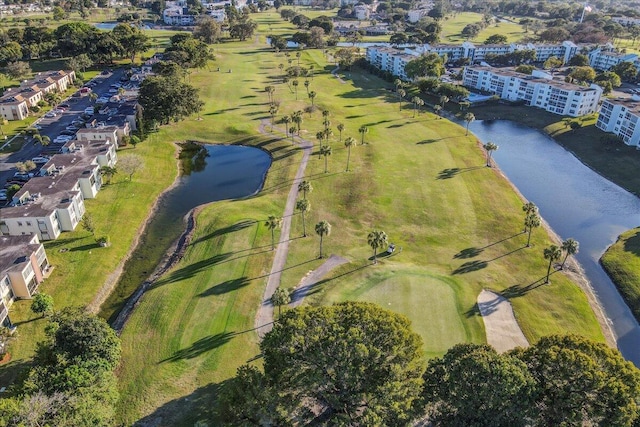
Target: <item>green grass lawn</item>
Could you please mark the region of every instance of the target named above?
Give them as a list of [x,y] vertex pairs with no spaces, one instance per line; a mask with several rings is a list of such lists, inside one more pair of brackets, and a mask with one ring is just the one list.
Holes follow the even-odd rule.
[[[508,295],[525,334],[531,342],[551,333],[573,332],[603,341],[599,327],[583,293],[561,273],[554,275],[550,285],[535,287],[547,269],[541,251],[550,241],[544,230],[534,231],[532,248],[525,249],[526,236],[521,234],[522,202],[500,174],[484,166],[484,157],[474,136],[465,137],[463,128],[425,112],[414,118],[409,106],[401,113],[385,82],[357,70],[346,74],[344,84],[328,73],[332,69],[320,51],[309,50],[302,53],[301,64],[314,65],[315,75],[309,88],[318,92],[315,104],[330,111],[331,127],[345,123],[343,137],[352,136],[360,140],[357,128],[367,125],[366,144],[352,148],[350,173],[345,173],[347,151],[334,132],[328,174],[316,153],[311,158],[305,174],[313,186],[307,223],[311,227],[321,219],[332,223],[332,234],[325,239],[325,252],[345,257],[351,262],[328,274],[308,298],[308,304],[323,304],[351,299],[372,301],[408,316],[425,341],[426,356],[440,355],[457,342],[485,342],[484,328],[474,301],[483,287]],[[270,215],[280,215],[300,154],[289,141],[263,137],[256,132],[261,119],[269,118],[265,85],[276,84],[275,98],[280,102],[279,117],[309,105],[302,83],[297,95],[278,79],[280,63],[286,63],[286,56],[268,51],[261,42],[267,33],[293,31],[272,12],[254,15],[261,25],[258,41],[216,45],[217,65],[233,73],[201,70],[190,75],[191,82],[200,88],[205,104],[201,122],[190,120],[165,127],[156,135],[169,141],[189,139],[215,143],[242,143],[269,149],[275,159],[262,192],[254,198],[210,204],[198,216],[195,238],[182,261],[145,296],[122,334],[124,357],[119,374],[122,396],[118,421],[127,425],[142,417],[146,421],[189,426],[199,419],[209,419],[218,388],[243,363],[259,361],[256,335],[251,329],[271,264],[270,235],[262,223]],[[290,252],[282,278],[282,287],[295,286],[305,274],[319,266],[317,236],[302,238],[301,217],[293,217]],[[402,250],[372,266],[366,236],[373,229],[383,229]],[[311,116],[305,114],[302,135],[314,141],[316,132],[322,128],[322,116],[318,111]]]
[[[461,33],[463,29],[466,25],[476,23],[482,21],[482,14],[471,12],[462,12],[446,18],[443,22],[443,28],[441,36],[442,43],[461,43],[467,40]],[[490,36],[496,34],[501,34],[507,36],[509,43],[519,41],[525,34],[523,27],[517,23],[511,22],[500,22],[491,25],[482,30],[476,38],[470,41],[477,43],[481,43]]]
[[640,229],[636,228],[623,233],[617,240],[605,253],[601,259],[601,263],[616,285],[632,311],[636,319],[640,319]]

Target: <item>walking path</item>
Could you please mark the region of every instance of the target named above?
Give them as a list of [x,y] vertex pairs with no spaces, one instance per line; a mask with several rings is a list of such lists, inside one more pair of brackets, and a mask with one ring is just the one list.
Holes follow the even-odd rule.
[[484,289],[478,296],[477,300],[477,304],[485,325],[486,335],[488,344],[495,348],[497,352],[502,353],[517,347],[528,347],[529,343],[520,328],[515,317],[511,304],[505,298],[498,294]]
[[300,305],[303,301],[305,297],[309,294],[322,278],[335,268],[341,265],[350,262],[346,259],[336,255],[331,255],[320,267],[315,270],[310,271],[300,282],[292,294],[291,299],[290,307],[294,308]]
[[337,73],[339,70],[339,66],[335,66],[337,67],[331,71],[332,76],[333,75],[338,79],[340,83],[345,84],[346,84],[346,80],[345,82]]
[[[303,180],[304,174],[313,146],[313,142],[297,137],[303,150],[303,155],[290,190],[282,217],[283,217],[279,242],[276,247],[274,259],[260,307],[257,313],[255,321],[255,327],[260,338],[272,329],[274,307],[271,301],[271,297],[280,284],[281,274],[285,266],[289,249],[291,224],[298,192],[298,184]],[[270,125],[269,119],[264,119],[260,126],[259,131],[264,134],[270,133],[265,128]],[[272,131],[278,129],[273,127]]]

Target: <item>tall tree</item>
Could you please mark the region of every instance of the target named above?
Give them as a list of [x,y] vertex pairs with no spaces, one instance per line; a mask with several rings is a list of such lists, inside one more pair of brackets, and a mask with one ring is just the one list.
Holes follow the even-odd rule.
[[364,125],[362,125],[358,130],[361,135],[361,144],[364,145],[365,135],[367,132],[368,134],[368,127]]
[[317,95],[316,91],[310,91],[308,94],[308,98],[309,98],[311,102],[311,106],[314,107],[314,101]]
[[325,145],[320,147],[320,154],[325,157],[324,158],[324,162],[325,166],[324,173],[328,173],[328,158],[332,153],[332,149],[329,145]]
[[402,109],[402,104],[403,100],[405,95],[406,97],[406,91],[403,89],[398,89],[397,94],[398,92],[399,108],[400,112]]
[[367,237],[368,244],[370,245],[373,250],[373,263],[377,265],[377,250],[387,244],[388,240],[387,234],[383,231],[378,231],[374,230],[369,233]]
[[322,220],[324,221],[321,221],[315,225],[315,230],[316,234],[320,237],[319,250],[319,258],[323,258],[323,237],[329,235],[331,231],[331,226],[329,222]]
[[342,132],[344,131],[345,127],[346,126],[342,123],[338,123],[337,128],[337,129],[339,132],[339,141],[342,142]]
[[428,53],[408,62],[405,67],[405,74],[411,79],[422,77],[439,77],[443,74],[445,69],[444,65],[443,58],[436,53]]
[[37,314],[41,314],[43,318],[44,317],[53,313],[54,303],[53,297],[45,293],[39,292],[34,297],[32,301],[31,307],[31,311]]
[[291,293],[286,288],[278,287],[274,292],[271,298],[272,304],[278,307],[278,317],[281,317],[281,306],[288,305],[291,301]]
[[488,142],[482,146],[485,148],[487,155],[487,160],[486,165],[487,167],[491,167],[492,154],[494,150],[495,151],[498,150],[499,146],[492,142]]
[[351,137],[347,137],[345,140],[344,144],[348,151],[346,170],[347,173],[349,171],[349,167],[350,157],[351,147],[355,145],[357,143],[356,142],[355,138]]
[[272,215],[271,214],[265,222],[265,226],[269,229],[271,233],[272,247],[271,249],[274,250],[275,248],[275,230],[279,228],[281,228],[280,227],[282,223],[282,219]]
[[303,230],[303,237],[307,237],[305,217],[306,213],[310,211],[310,203],[309,201],[305,199],[300,199],[302,200],[297,200],[296,205],[296,209],[300,212],[302,220]]
[[540,217],[534,212],[526,215],[524,223],[525,227],[525,231],[528,231],[528,238],[527,242],[526,247],[530,247],[530,242],[531,236],[533,229],[539,227],[541,223]]
[[413,116],[415,119],[417,111],[418,107],[424,105],[424,101],[419,97],[417,96],[412,97],[412,101],[414,108]]
[[465,135],[467,136],[468,135],[469,127],[470,123],[474,121],[475,119],[475,115],[473,114],[474,113],[468,112],[464,115],[464,120],[466,123],[466,131]]
[[222,33],[222,29],[220,24],[216,20],[211,17],[207,16],[202,16],[198,18],[196,26],[194,30],[194,37],[208,44],[217,43],[220,38]]
[[312,192],[313,188],[310,182],[311,181],[303,180],[298,185],[298,192],[303,192],[303,199],[306,200],[307,198],[307,194]]
[[498,354],[490,345],[458,344],[448,350],[443,357],[430,360],[423,378],[425,383],[422,394],[433,426],[522,427],[529,425],[526,417],[531,411],[535,389],[535,382],[525,363],[512,356]]
[[579,242],[572,238],[568,238],[562,242],[561,249],[565,252],[565,256],[559,269],[563,269],[565,263],[570,255],[574,255],[578,253],[579,249]]
[[545,283],[549,283],[549,278],[553,262],[558,261],[562,255],[562,251],[557,245],[552,245],[544,249],[543,253],[545,259],[549,260],[548,269],[547,271]]

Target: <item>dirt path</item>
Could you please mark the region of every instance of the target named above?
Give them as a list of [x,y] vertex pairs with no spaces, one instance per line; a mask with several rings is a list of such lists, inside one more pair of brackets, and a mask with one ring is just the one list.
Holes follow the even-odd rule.
[[[284,211],[282,215],[283,219],[281,229],[279,242],[276,247],[275,254],[272,266],[267,282],[260,307],[257,313],[255,321],[255,327],[260,337],[264,336],[268,332],[272,329],[274,307],[271,301],[271,297],[280,284],[281,274],[285,266],[289,249],[291,224],[298,192],[298,184],[303,180],[304,174],[313,146],[312,142],[298,137],[297,139],[300,145],[303,149],[303,155],[288,195]],[[259,131],[264,134],[272,133],[280,130],[275,126],[271,132],[267,131],[267,126],[271,129],[270,120],[264,119],[259,127]]]
[[343,264],[350,262],[346,259],[336,255],[331,255],[319,268],[312,270],[306,275],[302,279],[294,291],[291,296],[291,302],[289,306],[292,308],[299,306],[307,295],[311,292],[318,282],[332,270]]
[[528,347],[529,343],[520,328],[515,317],[511,304],[503,297],[498,294],[484,289],[478,296],[477,303],[485,325],[487,343],[492,346],[500,353],[502,353],[517,347]]
[[337,73],[339,70],[339,66],[335,66],[337,67],[331,71],[331,74],[335,76],[339,81],[342,84],[346,84],[346,80],[345,82]]

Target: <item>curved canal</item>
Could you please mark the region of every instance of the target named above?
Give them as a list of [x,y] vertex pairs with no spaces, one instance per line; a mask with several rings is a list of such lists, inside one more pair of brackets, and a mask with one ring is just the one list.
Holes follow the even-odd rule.
[[580,250],[577,256],[616,335],[618,348],[626,359],[640,367],[640,328],[612,282],[599,263],[599,259],[608,246],[614,243],[619,234],[640,224],[640,199],[604,178],[583,164],[579,160],[543,132],[508,121],[478,121],[471,123],[469,128],[483,142],[492,141],[500,147],[492,156],[503,172],[525,197],[539,207],[541,215],[562,239],[572,237],[579,241]]
[[184,145],[180,155],[181,173],[175,186],[164,194],[159,200],[156,211],[146,226],[132,255],[125,264],[122,275],[115,288],[101,308],[100,315],[111,323],[116,317],[127,300],[158,266],[171,245],[185,230],[184,218],[190,210],[198,206],[215,201],[247,197],[257,193],[262,187],[268,170],[272,162],[269,154],[262,150],[253,147],[230,145],[202,145],[191,143]]

